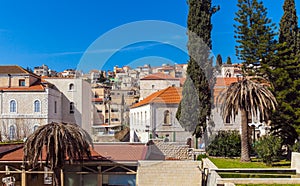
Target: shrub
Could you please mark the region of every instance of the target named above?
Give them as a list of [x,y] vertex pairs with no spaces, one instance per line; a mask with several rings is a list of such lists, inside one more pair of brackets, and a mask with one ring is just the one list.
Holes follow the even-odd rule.
[[204,158],[207,158],[207,155],[205,154],[200,154],[197,156],[197,160],[200,161]]
[[240,135],[238,131],[219,131],[218,133],[212,141],[207,148],[207,151],[210,156],[229,157],[236,157],[240,156],[241,152],[241,142]]
[[281,153],[282,145],[282,139],[278,137],[272,136],[274,135],[270,135],[268,136],[264,136],[257,141],[254,147],[257,154],[258,154],[259,158],[261,158],[266,165],[270,166],[274,161],[278,160]]
[[300,141],[297,141],[292,147],[292,151],[295,152],[300,152]]

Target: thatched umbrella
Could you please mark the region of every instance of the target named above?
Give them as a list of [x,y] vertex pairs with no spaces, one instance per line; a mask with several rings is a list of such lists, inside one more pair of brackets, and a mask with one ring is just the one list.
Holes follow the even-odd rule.
[[25,143],[24,148],[24,161],[28,161],[29,165],[33,167],[36,167],[42,157],[43,148],[46,153],[46,166],[50,168],[54,173],[54,185],[60,185],[60,172],[66,162],[67,158],[71,164],[75,160],[83,161],[84,158],[91,158],[90,145],[92,142],[90,136],[81,128],[76,124],[64,123],[58,123],[52,122],[52,123],[45,125],[39,127],[33,134],[29,136]]

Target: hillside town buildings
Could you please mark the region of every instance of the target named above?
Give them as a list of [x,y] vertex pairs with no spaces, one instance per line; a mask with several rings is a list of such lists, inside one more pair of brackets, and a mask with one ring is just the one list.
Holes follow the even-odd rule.
[[[131,132],[127,140],[147,142],[147,140],[157,138],[168,141],[184,143],[192,135],[184,131],[175,117],[181,97],[182,86],[186,77],[186,65],[176,65],[164,65],[160,67],[153,67],[146,65],[133,69],[128,66],[120,67],[114,67],[113,71],[92,70],[87,74],[82,74],[70,68],[53,76],[49,76],[49,69],[46,64],[35,68],[36,74],[28,71],[18,66],[0,66],[0,86],[1,140],[15,140],[25,138],[39,126],[52,122],[64,122],[77,123],[90,133],[94,141],[106,141],[108,136],[116,142],[115,133],[126,128]],[[211,114],[215,126],[207,128],[208,135],[213,135],[220,130],[240,130],[240,115],[234,122],[222,118],[218,98],[230,84],[237,81],[241,76],[241,66],[236,64],[230,65],[224,64],[216,74],[216,83],[214,87],[214,106]],[[249,125],[254,126],[255,137],[265,134],[268,128],[258,122],[252,121]]]

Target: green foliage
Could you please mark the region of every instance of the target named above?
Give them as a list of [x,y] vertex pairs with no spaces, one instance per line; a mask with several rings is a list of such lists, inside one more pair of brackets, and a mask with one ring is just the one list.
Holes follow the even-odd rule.
[[223,63],[222,58],[220,54],[218,54],[216,59],[216,63],[215,67],[217,72],[220,72],[221,71],[221,67]]
[[231,58],[228,56],[227,59],[226,64],[232,64]]
[[299,42],[297,38],[298,38],[298,19],[296,11],[295,2],[294,0],[285,0],[284,2],[283,9],[284,13],[281,19],[280,24],[279,42],[282,43],[286,42],[287,44],[287,48],[291,48],[290,53],[294,56],[295,56],[297,52],[297,42]]
[[202,137],[204,131],[206,127],[207,118],[210,118],[211,110],[211,88],[214,81],[213,74],[212,59],[210,55],[210,51],[212,47],[211,34],[212,29],[211,18],[212,14],[216,12],[219,9],[211,6],[211,0],[188,0],[189,7],[188,22],[188,35],[189,39],[188,44],[188,49],[190,58],[187,69],[187,79],[183,87],[183,96],[176,115],[181,125],[188,131],[192,132],[197,137]]
[[222,59],[222,58],[220,54],[217,55],[216,65],[221,66],[222,66],[222,62],[223,64]]
[[207,151],[210,156],[233,157],[237,157],[241,155],[241,140],[240,135],[238,131],[219,131],[215,138],[207,148]]
[[282,139],[272,135],[268,135],[270,136],[264,136],[257,141],[254,147],[258,155],[266,164],[267,166],[272,165],[272,162],[277,161],[281,153],[282,143]]
[[299,152],[300,154],[300,141],[297,141],[292,147],[292,151],[295,152]]
[[279,39],[280,45],[279,45],[275,60],[274,59],[270,65],[273,67],[269,70],[269,78],[272,84],[275,95],[278,102],[278,107],[272,118],[273,132],[275,135],[279,136],[284,140],[283,143],[292,146],[300,134],[300,74],[299,51],[300,41],[298,33],[299,32],[298,25],[298,18],[296,12],[295,4],[294,0],[285,0],[283,8],[284,12],[280,22],[280,30]]
[[99,83],[104,83],[108,80],[107,79],[104,74],[106,72],[102,71],[101,70],[100,77],[98,79]]
[[205,158],[209,157],[205,154],[200,154],[197,156],[197,160],[200,161],[204,158]]
[[[238,44],[236,47],[236,54],[240,60],[244,61],[243,62],[245,73],[249,75],[263,75],[263,70],[268,67],[263,66],[271,60],[274,51],[276,47],[274,36],[276,35],[274,32],[275,28],[275,24],[272,24],[270,19],[267,16],[267,10],[264,6],[262,1],[254,0],[238,0],[238,10],[234,19],[238,23],[234,25],[235,29],[235,37]],[[259,65],[261,65],[261,68],[255,68]]]

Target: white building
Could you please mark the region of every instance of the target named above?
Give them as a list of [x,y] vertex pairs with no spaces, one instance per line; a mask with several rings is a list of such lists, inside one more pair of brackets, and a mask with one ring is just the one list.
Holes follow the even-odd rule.
[[25,138],[29,135],[39,126],[52,122],[62,122],[61,106],[62,94],[51,84],[47,82],[41,81],[40,77],[35,74],[29,72],[18,66],[0,66],[0,118],[1,140],[20,140]]
[[180,80],[169,75],[161,73],[154,73],[156,74],[151,74],[141,79],[140,80],[140,100],[144,99],[145,98],[153,93],[161,90],[166,88],[170,86],[179,87],[180,87]]
[[150,139],[155,138],[160,138],[166,141],[174,142],[178,142],[184,144],[186,143],[188,138],[191,138],[191,133],[185,131],[177,120],[176,115],[178,105],[181,99],[181,93],[182,89],[179,87],[170,87],[156,92],[147,97],[141,101],[132,106],[130,110],[130,139],[132,143],[134,141],[134,137],[136,134],[141,142],[146,142]]
[[49,74],[49,70],[48,66],[43,64],[42,66],[34,67],[34,73],[39,76],[48,76]]
[[86,81],[80,78],[67,78],[49,77],[43,79],[48,82],[56,86],[55,87],[63,94],[60,107],[62,108],[62,120],[65,122],[76,123],[84,129],[91,135],[92,120],[91,122],[92,114],[92,97],[91,84]]

